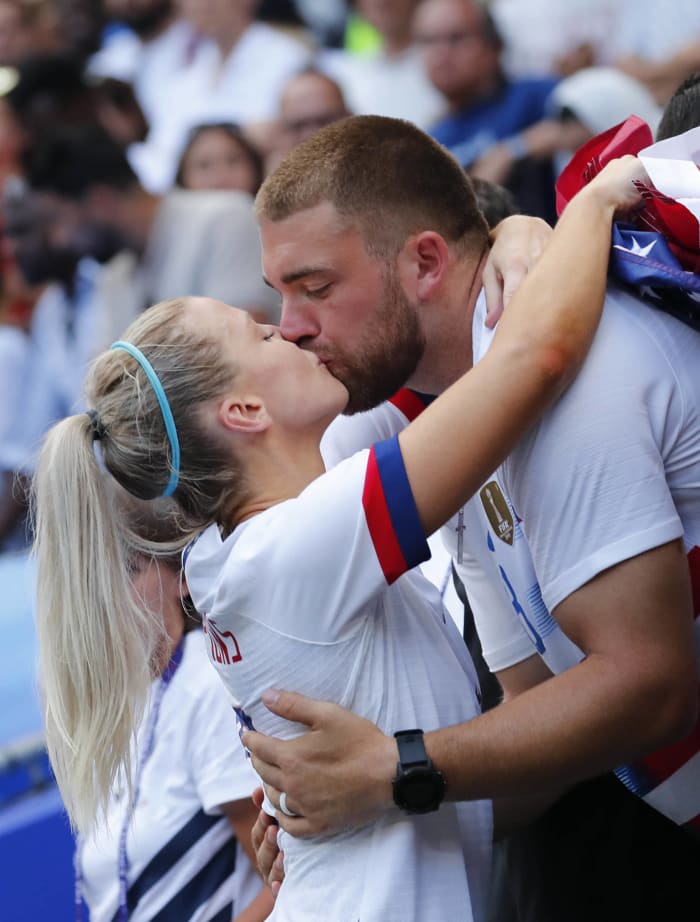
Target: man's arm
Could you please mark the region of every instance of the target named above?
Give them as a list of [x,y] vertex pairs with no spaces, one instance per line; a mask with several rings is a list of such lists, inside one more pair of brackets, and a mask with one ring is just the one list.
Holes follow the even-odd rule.
[[[446,779],[450,800],[521,796],[548,796],[575,782],[613,768],[679,738],[689,731],[696,714],[696,677],[688,569],[681,542],[673,542],[617,565],[596,577],[561,604],[555,615],[587,655],[579,665],[530,689],[470,722],[426,734],[427,751]],[[327,702],[314,702],[288,692],[266,694],[265,703],[278,715],[309,725],[310,732],[286,744],[254,733],[245,734],[245,742],[253,754],[253,764],[268,786],[275,803],[283,789],[291,808],[302,816],[293,819],[278,814],[282,826],[293,834],[302,836],[354,825],[393,807],[391,784],[397,762],[396,740],[381,733],[373,724]]]

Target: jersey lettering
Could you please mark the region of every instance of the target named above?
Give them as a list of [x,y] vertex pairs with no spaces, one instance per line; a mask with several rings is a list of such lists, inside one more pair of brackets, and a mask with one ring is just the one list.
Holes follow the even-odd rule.
[[211,657],[216,663],[228,665],[241,661],[242,657],[238,643],[232,632],[228,631],[223,632],[219,630],[214,620],[205,616],[203,620],[204,631],[209,639],[210,645]]

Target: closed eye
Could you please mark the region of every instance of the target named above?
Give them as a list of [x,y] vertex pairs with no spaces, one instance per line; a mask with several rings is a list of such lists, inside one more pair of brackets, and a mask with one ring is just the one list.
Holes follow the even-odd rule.
[[307,297],[314,298],[322,298],[327,295],[331,287],[331,283],[329,282],[317,288],[311,289],[307,289],[306,293]]

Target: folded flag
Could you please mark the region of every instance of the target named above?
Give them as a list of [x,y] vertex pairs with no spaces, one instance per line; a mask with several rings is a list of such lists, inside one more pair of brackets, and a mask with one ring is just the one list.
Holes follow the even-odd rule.
[[654,144],[650,128],[638,117],[632,116],[624,122],[593,138],[579,149],[556,182],[557,212],[562,211],[568,201],[612,159],[627,154],[638,155],[651,181],[641,186],[643,204],[628,223],[616,222],[613,229],[610,271],[612,276],[634,287],[639,295],[694,327],[700,329],[700,219],[700,126],[683,134]]

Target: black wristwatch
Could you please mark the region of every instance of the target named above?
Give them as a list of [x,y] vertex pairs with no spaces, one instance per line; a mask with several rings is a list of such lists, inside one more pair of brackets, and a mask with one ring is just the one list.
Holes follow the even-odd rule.
[[397,741],[399,760],[397,764],[397,773],[392,782],[394,803],[407,814],[420,814],[436,811],[444,798],[446,786],[443,774],[435,768],[426,751],[423,736],[423,730],[413,729],[398,732],[394,734]]

